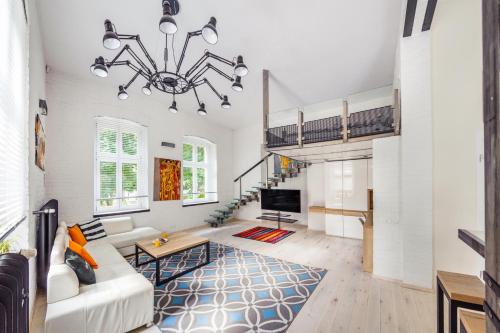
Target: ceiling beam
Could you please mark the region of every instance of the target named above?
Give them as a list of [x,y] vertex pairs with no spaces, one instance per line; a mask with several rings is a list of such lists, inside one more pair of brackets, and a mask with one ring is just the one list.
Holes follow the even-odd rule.
[[430,30],[435,10],[437,2],[437,0],[428,0],[424,19],[422,27],[422,31],[426,31]]
[[413,29],[414,22],[417,5],[417,0],[408,0],[407,3],[405,18],[403,34],[403,37],[407,37],[411,36]]

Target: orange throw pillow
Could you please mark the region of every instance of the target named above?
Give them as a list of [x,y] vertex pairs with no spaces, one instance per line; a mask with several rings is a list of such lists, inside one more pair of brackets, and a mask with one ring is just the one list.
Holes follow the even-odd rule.
[[92,268],[97,269],[98,267],[97,263],[95,261],[92,257],[87,251],[85,251],[87,250],[77,243],[71,240],[69,240],[69,248],[82,257]]
[[82,246],[84,246],[87,242],[87,241],[80,228],[78,225],[74,225],[74,226],[68,228],[69,236],[70,234],[71,240],[72,240]]

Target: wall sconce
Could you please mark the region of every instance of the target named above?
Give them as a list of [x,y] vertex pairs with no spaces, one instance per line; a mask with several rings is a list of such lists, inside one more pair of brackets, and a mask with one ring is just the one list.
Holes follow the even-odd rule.
[[42,109],[41,114],[42,115],[47,116],[48,113],[48,109],[47,105],[46,100],[39,99],[39,108]]

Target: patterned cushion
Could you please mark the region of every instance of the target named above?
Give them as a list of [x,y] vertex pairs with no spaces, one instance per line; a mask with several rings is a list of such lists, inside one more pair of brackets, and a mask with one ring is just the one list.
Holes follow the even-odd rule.
[[65,263],[74,270],[80,282],[88,285],[96,283],[95,273],[91,266],[80,256],[75,252],[68,247],[65,253]]
[[107,235],[101,222],[99,218],[98,218],[89,222],[80,224],[79,225],[80,228],[87,241],[91,241],[102,238],[106,237]]

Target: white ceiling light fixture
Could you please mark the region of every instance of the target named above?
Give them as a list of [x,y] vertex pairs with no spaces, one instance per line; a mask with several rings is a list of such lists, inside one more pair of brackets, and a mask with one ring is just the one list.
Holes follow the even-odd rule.
[[[110,20],[104,20],[105,30],[103,41],[103,47],[113,50],[120,48],[122,40],[131,40],[136,42],[147,61],[138,56],[129,44],[125,44],[111,61],[107,61],[102,57],[97,58],[91,68],[91,72],[100,77],[107,77],[109,68],[113,66],[126,66],[136,73],[133,78],[125,85],[120,86],[118,96],[121,100],[128,98],[127,90],[132,83],[140,76],[146,80],[146,84],[142,88],[143,93],[148,96],[152,94],[151,86],[160,91],[174,95],[174,103],[176,94],[183,94],[192,90],[195,94],[199,105],[198,114],[206,115],[205,103],[201,103],[196,92],[196,88],[206,83],[222,102],[221,107],[227,110],[230,106],[227,96],[218,92],[205,76],[206,71],[212,70],[232,83],[233,90],[242,91],[241,77],[249,73],[241,55],[236,58],[236,62],[217,55],[206,50],[199,60],[189,69],[182,71],[182,65],[185,57],[189,42],[192,37],[202,36],[207,43],[212,45],[218,43],[217,20],[212,16],[201,30],[188,32],[179,60],[171,70],[168,65],[168,36],[174,35],[178,29],[174,16],[179,13],[179,0],[161,0],[163,14],[159,22],[159,30],[165,34],[164,66],[157,65],[146,49],[138,34],[134,35],[116,33],[115,27]],[[207,62],[210,57],[220,63],[232,67],[236,78],[226,73],[217,67]],[[131,59],[120,59],[125,52]]]

